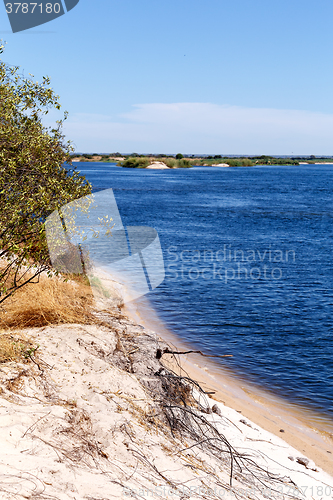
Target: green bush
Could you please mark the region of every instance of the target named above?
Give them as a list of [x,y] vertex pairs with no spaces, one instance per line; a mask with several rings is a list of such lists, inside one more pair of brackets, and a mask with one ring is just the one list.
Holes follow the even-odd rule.
[[178,162],[175,158],[161,158],[161,161],[166,164],[169,168],[177,168]]
[[165,159],[160,159],[170,168],[190,168],[193,166],[192,165],[188,159],[184,159],[167,158],[163,158]]
[[121,166],[127,168],[145,168],[150,164],[150,160],[148,158],[132,157],[127,158],[127,159],[120,163]]
[[178,167],[176,168],[191,168],[192,166],[192,165],[188,159],[183,158],[183,159],[178,160]]

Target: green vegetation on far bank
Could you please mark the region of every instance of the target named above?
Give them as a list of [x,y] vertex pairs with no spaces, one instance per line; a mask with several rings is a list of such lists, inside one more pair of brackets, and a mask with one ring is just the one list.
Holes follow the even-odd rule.
[[168,167],[173,169],[178,168],[190,168],[194,165],[188,159],[182,158],[178,159],[171,157],[154,158],[144,157],[128,157],[123,161],[119,161],[117,165],[127,168],[145,168],[150,165],[153,161],[157,161],[162,162]]
[[164,163],[170,168],[189,168],[193,166],[212,166],[222,164],[228,165],[231,167],[248,167],[260,165],[297,165],[306,163],[310,164],[323,163],[333,163],[333,158],[327,157],[305,156],[299,157],[280,157],[264,155],[258,156],[246,156],[234,157],[218,155],[212,156],[184,156],[179,153],[173,156],[160,154],[155,155],[151,154],[142,155],[135,153],[122,155],[120,152],[109,154],[97,154],[99,153],[72,155],[72,161],[89,162],[104,162],[117,163],[118,166],[122,166],[128,168],[145,168],[154,161],[159,161]]
[[85,153],[83,154],[72,154],[72,161],[89,162],[111,162],[111,163],[119,161],[120,158],[122,158],[120,153],[106,154],[100,154],[96,153],[90,154]]
[[299,165],[299,161],[293,158],[278,158],[270,156],[264,156],[266,155],[251,157],[236,157],[234,158],[218,156],[217,155],[213,157],[210,156],[199,160],[199,162],[194,164],[201,165],[205,165],[209,166],[218,164],[222,163],[231,166],[236,167],[240,166],[242,167],[246,166],[267,165]]
[[145,168],[150,164],[150,160],[149,159],[144,157],[142,158],[129,157],[124,161],[117,162],[119,166],[122,166],[128,168]]

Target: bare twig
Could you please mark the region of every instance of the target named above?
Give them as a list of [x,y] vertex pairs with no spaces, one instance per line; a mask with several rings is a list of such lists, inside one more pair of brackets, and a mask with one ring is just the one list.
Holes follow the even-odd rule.
[[206,354],[199,350],[195,350],[183,351],[184,352],[178,351],[173,351],[168,348],[166,348],[162,350],[161,349],[157,349],[156,354],[156,359],[161,359],[161,358],[164,354],[183,355],[193,353],[199,354],[204,357],[224,358],[229,357],[233,357],[233,355],[218,355]]

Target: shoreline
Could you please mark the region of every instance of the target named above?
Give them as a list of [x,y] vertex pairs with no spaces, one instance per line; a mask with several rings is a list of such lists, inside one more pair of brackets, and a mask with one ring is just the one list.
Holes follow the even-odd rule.
[[[285,438],[288,431],[285,419],[283,425],[285,433],[280,434],[250,415],[247,410],[251,409],[264,420],[267,406],[251,397],[251,392],[233,379],[218,372],[216,363],[198,356],[173,356],[165,352],[175,344],[180,347],[181,342],[165,329],[146,297],[120,307],[124,298],[132,295],[121,280],[110,274],[107,280],[102,279],[111,295],[107,299],[100,287],[96,291],[92,322],[64,323],[10,329],[10,339],[19,342],[28,341],[31,346],[39,346],[28,355],[2,364],[0,371],[0,414],[3,423],[0,444],[3,451],[0,472],[5,481],[0,484],[0,496],[5,500],[41,497],[75,500],[91,498],[139,498],[209,500],[262,500],[266,499],[323,500],[333,499],[333,474],[311,452],[318,451],[318,443],[305,435],[306,445],[314,445],[310,452],[302,446],[291,446]],[[154,323],[153,313],[156,320],[152,330],[141,325],[146,322]],[[276,424],[274,414],[268,412],[268,423]]]
[[[0,371],[1,404],[0,412],[3,422],[0,444],[3,451],[0,463],[0,473],[5,480],[0,485],[1,498],[22,500],[35,497],[80,500],[91,498],[139,498],[209,500],[264,500],[268,498],[279,500],[327,500],[333,498],[333,477],[280,438],[254,424],[236,410],[216,401],[200,391],[195,381],[180,382],[156,356],[156,349],[168,347],[154,334],[122,315],[118,317],[104,311],[99,313],[104,325],[68,324],[29,328],[24,333],[41,347],[34,363],[7,363]],[[184,405],[184,393],[190,398]],[[176,387],[190,390],[177,392]]]
[[[263,429],[278,437],[313,461],[328,474],[332,474],[333,468],[333,422],[309,409],[289,402],[245,380],[238,378],[236,374],[209,358],[203,357],[198,354],[181,355],[181,369],[178,374],[186,373],[200,384],[206,391],[215,393],[209,397],[236,411]],[[191,350],[191,346],[165,327],[146,297],[124,305],[123,310],[131,320],[155,332],[165,341],[177,349]],[[163,362],[171,361],[171,355],[164,355]],[[178,371],[175,363],[171,363],[170,366],[174,371]]]

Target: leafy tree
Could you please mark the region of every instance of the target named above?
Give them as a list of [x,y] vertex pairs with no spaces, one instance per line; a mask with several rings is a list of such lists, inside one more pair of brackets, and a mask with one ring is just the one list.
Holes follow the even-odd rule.
[[[91,185],[75,171],[71,164],[70,154],[73,150],[69,142],[66,142],[62,131],[62,125],[67,116],[57,122],[54,128],[43,127],[42,118],[53,108],[60,110],[59,98],[50,87],[49,77],[44,77],[41,83],[34,81],[32,75],[28,78],[21,76],[18,67],[11,67],[0,60],[0,304],[10,297],[15,291],[29,282],[33,282],[45,270],[51,271],[45,235],[45,221],[48,215],[68,202],[91,193]],[[4,48],[2,44],[0,50],[1,54]]]
[[183,155],[179,153],[178,153],[175,158],[178,160],[183,159]]

